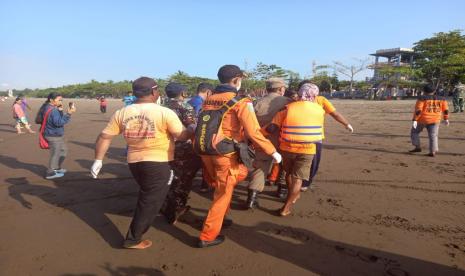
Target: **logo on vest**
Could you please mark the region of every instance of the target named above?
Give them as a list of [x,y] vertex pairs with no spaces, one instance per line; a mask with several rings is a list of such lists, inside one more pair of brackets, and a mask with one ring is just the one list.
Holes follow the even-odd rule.
[[208,115],[204,115],[202,118],[203,121],[206,122],[210,120],[210,115],[206,114]]

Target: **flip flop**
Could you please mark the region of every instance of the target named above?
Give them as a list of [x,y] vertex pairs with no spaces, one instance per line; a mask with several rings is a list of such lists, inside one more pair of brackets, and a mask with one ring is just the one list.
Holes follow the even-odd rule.
[[124,248],[129,249],[144,249],[149,248],[152,244],[153,243],[149,240],[144,240],[139,243],[135,245],[131,246],[124,246]]

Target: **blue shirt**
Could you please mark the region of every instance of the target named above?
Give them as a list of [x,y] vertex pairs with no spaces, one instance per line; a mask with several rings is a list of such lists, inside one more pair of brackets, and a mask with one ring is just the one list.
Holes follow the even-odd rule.
[[123,101],[126,107],[127,106],[134,104],[137,98],[136,97],[132,95],[133,96],[126,95],[128,96],[124,96],[123,99]]
[[195,114],[197,117],[202,107],[204,99],[198,95],[196,95],[187,102],[194,108]]
[[71,117],[69,114],[63,114],[63,112],[52,106],[48,106],[46,110],[47,112],[51,107],[52,111],[49,113],[45,127],[44,134],[44,136],[56,137],[60,137],[64,135],[64,125],[68,123]]

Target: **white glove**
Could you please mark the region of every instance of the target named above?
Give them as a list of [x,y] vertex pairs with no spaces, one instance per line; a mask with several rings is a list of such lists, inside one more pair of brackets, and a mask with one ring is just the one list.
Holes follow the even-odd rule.
[[281,163],[282,159],[282,157],[278,152],[274,152],[272,155],[273,161],[273,163],[279,163],[277,164]]
[[449,120],[444,120],[444,124],[447,126],[449,126],[450,123]]
[[348,124],[346,127],[346,129],[350,131],[352,134],[354,131],[354,130],[352,126],[350,125],[352,124]]
[[103,164],[102,165],[102,160],[95,160],[91,168],[91,173],[93,178],[96,179],[101,169]]
[[416,129],[418,124],[417,121],[413,121],[412,126],[415,130]]

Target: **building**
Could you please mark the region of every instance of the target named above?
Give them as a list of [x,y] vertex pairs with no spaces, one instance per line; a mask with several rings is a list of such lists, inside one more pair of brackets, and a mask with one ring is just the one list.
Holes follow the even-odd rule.
[[[374,70],[374,74],[372,80],[374,82],[380,81],[384,79],[384,76],[380,74],[379,69],[386,66],[391,66],[395,67],[408,66],[410,67],[413,63],[414,59],[414,50],[410,48],[393,48],[389,49],[385,49],[377,50],[376,53],[370,55],[375,57],[375,63],[369,67]],[[388,60],[381,61],[380,62],[380,58],[385,58]]]
[[384,75],[380,69],[388,67],[411,67],[414,61],[415,54],[413,49],[409,48],[391,48],[389,49],[381,49],[376,51],[376,53],[370,55],[375,57],[375,63],[369,66],[369,68],[374,70],[374,74],[370,81],[373,85],[374,89],[379,90],[379,95],[376,95],[375,98],[384,98],[399,97],[412,96],[414,92],[409,88],[400,88],[398,82],[401,80],[408,80],[406,76],[403,76],[398,73],[390,76]]

